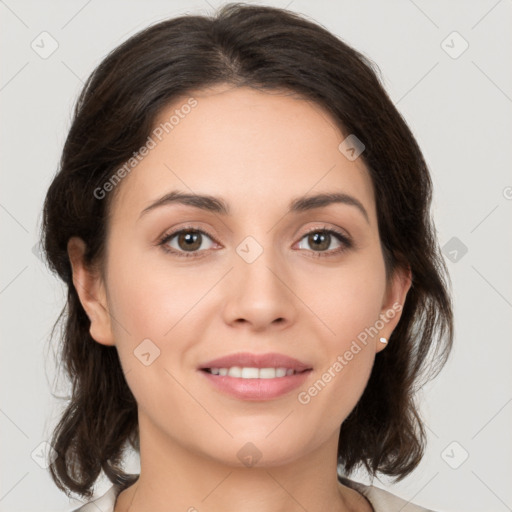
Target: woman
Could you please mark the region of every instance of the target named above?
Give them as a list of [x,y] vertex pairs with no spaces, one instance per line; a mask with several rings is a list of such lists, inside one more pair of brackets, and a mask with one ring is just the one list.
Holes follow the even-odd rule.
[[[49,468],[58,488],[91,499],[93,486],[102,470],[114,485],[94,505],[112,512],[187,510],[295,510],[370,511],[425,510],[387,492],[348,478],[357,467],[402,479],[418,466],[425,448],[425,434],[415,401],[415,391],[444,365],[452,346],[453,324],[447,276],[430,217],[431,181],[423,156],[411,132],[382,87],[369,61],[323,28],[291,12],[270,7],[229,4],[214,17],[186,16],[161,22],[137,34],[113,51],[90,76],[79,98],[58,173],[48,191],[44,208],[44,245],[48,261],[69,288],[62,353],[73,387],[71,399],[51,440],[57,456]],[[125,474],[121,463],[130,445],[140,454],[140,475]]]

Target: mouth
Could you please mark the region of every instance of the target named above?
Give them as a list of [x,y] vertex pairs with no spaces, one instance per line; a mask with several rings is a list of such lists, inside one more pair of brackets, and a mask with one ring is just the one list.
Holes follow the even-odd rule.
[[218,392],[241,400],[264,401],[278,398],[290,393],[291,391],[304,384],[313,370],[310,365],[291,357],[275,353],[261,354],[237,353],[210,361],[201,365],[198,369],[200,374],[204,375],[208,383]]
[[310,371],[310,369],[299,371],[292,368],[280,367],[270,367],[264,368],[231,366],[233,367],[213,368],[203,368],[200,370],[213,375],[226,376],[244,379],[269,379],[282,378]]
[[277,353],[253,354],[254,353],[239,352],[211,360],[199,365],[199,370],[206,370],[213,374],[226,375],[239,378],[269,378],[284,377],[291,374],[290,372],[298,373],[313,369],[311,365],[307,363],[286,355]]
[[[303,385],[312,373],[311,369],[296,372],[292,369],[286,374],[286,368],[244,368],[230,367],[227,375],[221,375],[220,370],[227,370],[226,368],[218,369],[204,369],[198,373],[204,376],[213,389],[223,395],[227,395],[236,399],[246,401],[266,401],[284,397],[289,394],[295,389]],[[285,376],[279,376],[285,371]],[[246,376],[235,376],[242,375],[243,371]],[[256,378],[256,370],[259,374]],[[212,373],[217,370],[219,373]]]

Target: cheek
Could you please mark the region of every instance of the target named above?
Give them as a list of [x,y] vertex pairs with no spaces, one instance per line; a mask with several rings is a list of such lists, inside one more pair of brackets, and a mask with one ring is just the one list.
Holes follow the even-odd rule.
[[349,361],[343,351],[317,373],[308,386],[300,391],[297,396],[298,412],[302,417],[307,418],[307,424],[311,429],[311,436],[322,431],[326,435],[338,429],[355,407],[365,389],[370,376],[375,352],[369,347],[361,347],[359,352],[351,355]]
[[365,389],[369,379],[375,358],[375,338],[371,336],[371,328],[376,320],[376,307],[366,309],[347,306],[345,309],[343,306],[332,311],[331,324],[335,335],[323,334],[323,353],[322,363],[316,370],[313,377],[308,386],[301,389],[297,395],[297,400],[304,412],[312,418],[318,418],[319,424],[315,428],[328,430],[338,428],[355,406]]
[[190,275],[152,265],[133,254],[125,253],[121,258],[122,250],[112,254],[108,273],[109,295],[109,309],[111,313],[111,324],[118,353],[128,383],[137,401],[150,407],[152,403],[157,407],[155,390],[165,388],[172,379],[170,373],[174,374],[175,368],[183,366],[183,359],[186,355],[190,340],[197,337],[191,335],[183,336],[184,332],[190,331],[191,322],[198,322],[194,306],[200,298],[199,291],[204,295],[204,282],[197,278],[197,286],[190,283]]
[[[170,421],[168,411],[182,409],[187,397],[179,383],[184,381],[179,371],[191,364],[186,358],[190,347],[199,340],[198,333],[193,333],[192,325],[197,325],[200,308],[194,306],[200,298],[198,291],[204,294],[204,282],[197,278],[197,286],[190,283],[190,275],[166,272],[154,266],[124,259],[109,272],[110,298],[110,307],[113,319],[112,324],[116,346],[127,383],[137,402],[139,408],[155,419],[160,418],[163,426]],[[199,420],[201,411],[191,406],[186,408],[189,425]],[[185,429],[182,434],[186,437],[187,433]]]
[[111,260],[116,262],[110,266],[109,276],[110,300],[109,306],[116,321],[113,326],[117,338],[121,341],[130,333],[131,343],[139,343],[145,338],[160,340],[169,338],[175,325],[183,319],[204,293],[206,288],[204,280],[196,273],[173,267],[163,258],[156,262],[143,255],[125,253],[122,257],[116,259],[113,253]]
[[349,262],[338,269],[323,269],[315,274],[314,279],[308,278],[310,292],[308,296],[308,304],[313,312],[325,323],[325,338],[331,346],[343,350],[345,345],[373,326],[379,318],[386,290],[386,283],[384,261],[376,254],[370,253],[364,256],[351,258]]
[[315,409],[321,417],[321,411],[332,411],[332,425],[339,425],[353,409],[364,390],[370,376],[375,356],[375,343],[378,338],[378,323],[386,285],[384,263],[376,257],[362,259],[356,263],[340,268],[339,272],[326,274],[316,274],[316,292],[309,296],[308,305],[321,321],[317,330],[318,335],[323,342],[324,356],[322,367],[316,372],[315,380],[311,386],[302,390],[302,395],[298,396],[298,402],[312,413]]

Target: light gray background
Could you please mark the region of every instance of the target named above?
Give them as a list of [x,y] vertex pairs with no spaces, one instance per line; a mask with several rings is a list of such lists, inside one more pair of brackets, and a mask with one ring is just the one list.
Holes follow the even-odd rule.
[[[382,71],[385,86],[420,143],[432,172],[435,188],[433,212],[441,245],[446,246],[446,256],[454,287],[456,334],[453,356],[439,377],[422,391],[422,407],[429,429],[429,449],[419,469],[395,486],[383,477],[377,484],[405,498],[438,511],[512,511],[511,463],[512,459],[511,313],[512,309],[511,269],[512,143],[511,1],[329,1],[273,0],[265,3],[307,14],[375,61]],[[154,22],[188,12],[209,13],[221,3],[214,0],[180,1],[0,1],[2,55],[0,85],[2,164],[0,199],[1,244],[0,293],[2,347],[0,413],[1,450],[0,511],[69,511],[81,503],[70,500],[53,485],[48,473],[32,459],[38,460],[63,405],[50,394],[66,394],[65,382],[55,380],[56,373],[48,335],[65,299],[62,287],[37,257],[37,241],[43,197],[55,171],[69,125],[72,107],[85,79],[106,54],[131,35]],[[46,31],[59,43],[56,51],[45,60],[30,47],[33,41],[41,47],[42,31]],[[110,484],[104,480],[95,488],[100,495]],[[464,41],[452,31],[457,31],[470,47],[458,57]],[[130,471],[138,469],[134,458]]]

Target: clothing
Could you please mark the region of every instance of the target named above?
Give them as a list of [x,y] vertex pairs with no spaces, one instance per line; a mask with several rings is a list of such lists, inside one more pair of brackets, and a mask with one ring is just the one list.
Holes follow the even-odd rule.
[[[353,481],[345,477],[339,477],[339,481],[344,485],[357,491],[364,495],[371,504],[375,512],[435,512],[433,511],[413,504],[389,492],[374,486],[368,485]],[[104,495],[83,505],[79,508],[71,512],[113,512],[115,503],[118,495],[122,490],[121,486],[113,485]]]
[[345,477],[338,477],[339,481],[346,486],[356,490],[365,496],[374,509],[374,512],[434,512],[432,510],[416,505],[401,498],[387,491],[372,485],[367,485],[353,481]]

